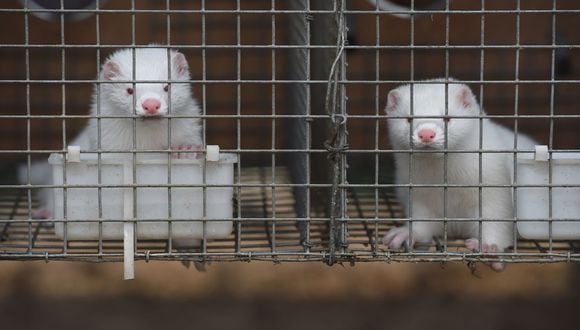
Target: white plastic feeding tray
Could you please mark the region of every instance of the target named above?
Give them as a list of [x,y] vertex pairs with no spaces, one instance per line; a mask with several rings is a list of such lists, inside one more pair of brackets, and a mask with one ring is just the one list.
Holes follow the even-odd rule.
[[553,152],[550,161],[539,152],[537,147],[536,155],[530,154],[523,154],[518,156],[517,183],[523,185],[546,185],[550,183],[549,179],[550,163],[552,175],[551,181],[552,185],[569,185],[577,187],[553,187],[551,193],[551,212],[552,226],[550,234],[550,189],[546,187],[523,187],[517,188],[517,215],[519,220],[525,220],[518,222],[518,231],[522,237],[530,239],[558,239],[563,240],[580,238],[580,152],[569,153],[559,152]]
[[[124,239],[124,220],[135,218],[140,221],[135,224],[136,237],[142,239],[167,239],[170,234],[170,226],[167,220],[176,219],[171,224],[171,236],[176,239],[212,239],[228,237],[232,230],[232,211],[233,187],[211,187],[211,185],[231,185],[233,181],[233,164],[237,162],[237,156],[233,154],[208,155],[207,159],[172,159],[170,180],[169,175],[167,154],[155,154],[139,155],[135,163],[135,170],[132,155],[102,154],[100,164],[100,208],[99,201],[99,166],[96,154],[83,153],[77,163],[70,160],[65,162],[62,154],[51,154],[49,161],[53,168],[53,181],[57,186],[66,183],[67,188],[52,188],[53,219],[66,221],[55,222],[55,232],[58,237],[71,240]],[[121,187],[135,184],[145,187]],[[102,229],[99,225],[95,220],[102,220]],[[201,187],[204,183],[204,166],[206,188]],[[66,163],[66,180],[63,167]],[[74,187],[74,185],[85,185],[85,187]]]

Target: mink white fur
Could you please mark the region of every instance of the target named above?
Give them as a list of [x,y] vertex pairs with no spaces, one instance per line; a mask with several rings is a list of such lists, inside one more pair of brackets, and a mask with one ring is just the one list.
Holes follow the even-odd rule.
[[[404,85],[389,91],[386,109],[390,142],[394,151],[418,151],[413,153],[395,153],[396,184],[445,184],[445,157],[446,163],[446,182],[451,185],[478,185],[480,181],[484,185],[508,185],[512,183],[514,159],[513,152],[499,153],[489,153],[485,151],[514,150],[514,132],[487,119],[481,119],[481,132],[479,118],[462,118],[460,117],[485,115],[469,87],[451,79],[446,88],[445,79],[436,79],[414,84],[412,89],[413,101],[411,115],[411,85]],[[447,189],[446,205],[444,213],[444,187],[415,187],[410,190],[403,187],[396,190],[404,209],[413,220],[411,238],[408,225],[392,229],[386,234],[383,241],[392,249],[400,249],[406,242],[411,248],[415,242],[430,243],[435,236],[441,238],[445,235],[443,221],[422,222],[417,220],[446,217],[450,219],[457,218],[478,219],[479,215],[479,188],[451,187]],[[481,244],[483,252],[501,252],[514,243],[513,223],[485,221],[485,219],[509,219],[513,216],[512,189],[484,187],[481,191],[482,240]],[[479,250],[479,221],[459,220],[447,222],[447,238],[464,238],[466,246],[472,250]],[[525,135],[518,134],[516,149],[521,150],[533,150],[535,142]],[[449,153],[445,156],[442,151],[446,148],[451,151],[459,150],[482,151],[480,172],[480,153]],[[502,263],[490,263],[493,270],[500,271],[505,267]],[[480,132],[482,136],[480,147]]]
[[[168,66],[168,54],[165,48],[135,48],[135,75],[133,75],[133,49],[122,49],[112,54],[103,65],[99,75],[100,80],[106,81],[95,88],[92,99],[91,116],[117,116],[121,118],[100,118],[100,150],[133,150],[133,114],[139,117],[135,122],[136,135],[135,146],[137,150],[166,150],[170,145],[172,149],[181,149],[199,148],[201,144],[201,129],[198,118],[176,118],[171,120],[171,139],[169,140],[168,120],[166,115],[177,116],[195,116],[200,114],[199,106],[192,96],[190,85],[186,82],[190,79],[188,64],[183,54],[173,50],[169,54],[170,66]],[[86,128],[70,145],[80,145],[82,150],[95,151],[99,146],[99,127],[97,118],[91,118]],[[143,105],[148,98],[160,101],[159,111],[152,115],[144,110]],[[168,68],[172,74],[169,78]],[[132,80],[139,81],[133,85]],[[165,80],[172,81],[169,85]]]
[[[166,150],[170,147],[174,150],[196,150],[202,148],[201,129],[198,118],[172,118],[171,123],[171,136],[169,140],[169,116],[195,116],[200,114],[199,106],[193,97],[189,83],[190,76],[188,64],[183,54],[173,50],[168,53],[166,48],[140,48],[135,50],[129,49],[122,49],[113,53],[102,66],[98,78],[105,82],[95,86],[91,107],[91,118],[85,128],[69,145],[79,145],[82,151],[97,151],[99,147],[103,151],[129,151],[133,149],[133,129],[134,121],[136,133],[135,150]],[[30,184],[52,184],[51,166],[45,161],[32,162],[30,177]],[[42,207],[35,211],[34,217],[52,218],[47,199],[48,190],[42,189],[39,195]],[[158,102],[159,107],[154,111],[146,112],[143,106],[144,101],[149,99]],[[28,183],[28,167],[24,165],[19,168],[19,182]],[[173,153],[173,157],[194,157],[193,153]],[[96,116],[117,117],[119,118],[101,118],[99,126]],[[133,58],[135,62],[135,74],[133,77]],[[138,117],[135,121],[133,115]]]
[[[86,127],[69,145],[79,145],[83,151],[131,151],[134,147],[138,150],[198,150],[202,148],[201,129],[198,118],[173,118],[169,125],[167,116],[196,116],[200,114],[200,109],[192,94],[189,82],[190,77],[188,64],[183,54],[173,50],[168,51],[164,48],[141,48],[135,49],[122,49],[112,54],[102,66],[98,78],[105,82],[95,86],[91,107],[91,118]],[[45,162],[34,162],[31,167],[30,181],[34,184],[52,184],[50,166]],[[48,190],[42,189],[39,195],[42,206],[34,212],[33,217],[42,218],[52,218],[52,213],[48,201]],[[200,240],[174,239],[174,246],[187,251],[200,245]],[[20,181],[24,183],[28,181],[26,165],[19,169]],[[182,152],[172,154],[174,158],[178,157],[191,158],[195,154]],[[145,105],[147,100],[153,100],[156,107],[149,112]],[[203,269],[203,265],[196,262],[195,266],[199,270]],[[99,122],[98,116],[105,116]],[[47,174],[40,176],[34,172]],[[185,261],[184,265],[189,266],[189,262]],[[136,72],[133,76],[133,66]],[[132,119],[136,114],[137,120]]]

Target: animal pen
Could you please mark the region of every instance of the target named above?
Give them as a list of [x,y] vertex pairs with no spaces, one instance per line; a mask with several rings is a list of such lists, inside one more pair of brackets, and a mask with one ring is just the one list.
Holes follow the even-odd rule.
[[[0,152],[2,173],[0,189],[0,260],[55,260],[126,263],[126,277],[131,277],[132,260],[173,260],[203,262],[247,261],[348,263],[367,262],[464,262],[470,264],[500,260],[507,263],[579,262],[576,240],[580,240],[580,110],[578,106],[580,79],[580,1],[535,0],[425,1],[268,0],[192,1],[173,0],[71,1],[4,1],[0,10],[0,91],[3,97],[0,113]],[[432,245],[392,251],[380,241],[389,229],[414,220],[396,199],[393,160],[394,151],[389,144],[384,110],[389,89],[435,77],[459,79],[471,87],[487,118],[534,137],[542,145],[531,151],[505,150],[514,160],[514,180],[511,185],[515,215],[509,219],[486,219],[480,216],[476,221],[507,221],[520,231],[509,250],[491,254],[466,250],[462,240],[437,237]],[[162,183],[139,179],[137,154],[156,151],[125,150],[132,160],[120,167],[121,182],[107,180],[116,170],[107,170],[107,151],[75,153],[68,145],[86,124],[93,85],[106,84],[96,78],[104,59],[116,49],[154,47],[180,50],[189,61],[193,93],[200,105],[204,146],[202,159],[173,162],[199,169],[199,181],[178,181],[185,176],[175,167],[161,164]],[[45,186],[31,182],[36,161],[46,161],[50,155],[55,181]],[[33,216],[43,191],[53,195],[54,218],[38,219]],[[97,172],[86,181],[73,179],[88,169],[67,166],[74,157],[91,157]],[[186,225],[194,226],[190,238],[201,242],[191,249],[176,249],[174,239]],[[540,180],[525,181],[517,172],[539,161]],[[194,218],[171,205],[190,198],[197,204]],[[211,181],[216,156],[232,180]],[[159,198],[164,202],[146,213],[139,207]],[[219,215],[213,214],[208,205],[224,197],[218,207]],[[27,169],[24,182],[16,181],[19,166]],[[160,227],[161,236],[146,233],[152,224]],[[108,209],[120,207],[121,217],[107,215]],[[92,235],[82,236],[84,226],[92,226]],[[444,193],[458,186],[442,183]],[[522,216],[527,208],[533,208],[536,215]],[[528,225],[535,225],[534,233],[526,236]],[[523,192],[531,192],[537,199],[526,199]],[[85,194],[91,202],[76,201]],[[164,162],[172,162],[165,149]],[[445,225],[454,219],[441,218]]]

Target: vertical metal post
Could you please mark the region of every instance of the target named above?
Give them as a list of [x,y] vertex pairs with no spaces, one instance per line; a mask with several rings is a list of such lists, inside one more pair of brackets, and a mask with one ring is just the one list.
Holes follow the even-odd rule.
[[343,151],[347,149],[346,138],[346,108],[345,89],[342,83],[346,76],[345,72],[346,62],[344,48],[345,50],[346,39],[345,2],[341,0],[336,0],[334,4],[334,20],[336,28],[336,42],[335,55],[330,70],[326,87],[325,110],[330,119],[330,135],[325,144],[331,164],[330,168],[331,178],[329,233],[329,257],[327,261],[330,265],[336,262],[336,249],[342,246],[346,234],[344,225],[346,200],[345,188],[340,186],[346,182],[346,157]]
[[[337,27],[334,15],[329,14],[333,10],[335,1],[310,1],[311,10],[321,11],[312,16],[312,20],[310,25],[311,31],[311,46],[330,46],[334,47],[336,43],[336,35]],[[331,65],[335,57],[336,53],[334,49],[325,47],[317,47],[310,50],[310,59],[312,64],[310,69],[311,79],[315,81],[324,80],[328,79]],[[328,170],[331,164],[328,158],[325,154],[317,153],[310,154],[310,175],[312,184],[327,184],[331,182],[331,176]],[[331,130],[331,124],[326,120],[322,120],[317,118],[310,123],[311,133],[311,143],[310,148],[315,149],[321,149],[325,147],[323,142],[327,139]],[[325,115],[326,84],[317,84],[310,84],[311,101],[310,106],[312,115]],[[321,212],[328,216],[331,212],[329,206],[330,194],[330,190],[323,188],[310,189],[310,196],[311,200],[316,201],[317,211]]]
[[[291,182],[300,185],[293,188],[295,201],[294,208],[298,219],[307,219],[310,214],[310,190],[307,186],[310,182],[310,155],[308,151],[310,147],[310,125],[312,121],[309,117],[310,111],[310,86],[304,82],[310,80],[310,27],[313,17],[310,13],[310,0],[298,0],[289,2],[289,9],[299,11],[305,11],[289,15],[289,45],[303,46],[305,48],[294,48],[289,51],[288,64],[289,68],[289,80],[303,81],[299,83],[292,83],[288,87],[290,105],[289,110],[291,115],[300,115],[301,117],[288,119],[287,141],[290,149],[299,150],[303,152],[292,153],[287,160]],[[297,224],[300,234],[300,242],[308,250],[310,246],[310,224],[305,221],[299,220]]]

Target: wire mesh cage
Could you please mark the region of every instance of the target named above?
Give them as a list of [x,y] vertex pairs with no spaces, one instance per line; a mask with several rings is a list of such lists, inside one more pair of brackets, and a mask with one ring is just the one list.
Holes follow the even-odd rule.
[[[4,100],[1,114],[2,160],[0,260],[79,260],[83,261],[172,260],[210,262],[253,260],[338,263],[372,261],[458,261],[471,263],[568,262],[580,260],[576,247],[580,200],[577,90],[580,35],[575,22],[580,12],[580,1],[452,1],[275,1],[156,1],[142,0],[108,1],[25,0],[4,2],[0,11],[3,33],[0,40],[0,87]],[[453,147],[456,122],[474,121],[471,133],[478,143],[467,149]],[[510,236],[504,248],[486,249],[489,223],[501,223]],[[464,85],[473,97],[466,102],[480,109],[473,114],[455,114],[455,87]],[[473,173],[468,181],[454,181],[452,171],[458,155],[471,155],[473,162],[459,163]],[[110,115],[105,110],[119,85],[129,112]],[[488,141],[502,140],[485,134],[490,121],[497,123],[489,132],[509,132],[503,148],[487,148]],[[107,122],[126,120],[129,145],[116,144],[120,128],[108,130]],[[185,147],[172,142],[186,121],[195,135]],[[491,158],[509,161],[491,177],[507,175],[510,181],[486,180],[486,167],[499,166]],[[423,163],[434,169],[441,163],[437,181],[424,180],[416,168]],[[96,131],[93,148],[70,149],[91,128]],[[200,111],[180,113],[178,103],[192,89],[195,102],[187,106]],[[394,130],[404,124],[407,147],[396,146]],[[421,241],[419,232],[425,223],[442,228]],[[501,207],[485,198],[503,196],[506,213],[487,212]],[[435,214],[421,214],[417,204],[438,203]],[[433,141],[425,132],[443,137],[441,148],[423,147]],[[451,205],[470,193],[475,197],[475,205]],[[121,50],[127,51],[128,63],[109,64]],[[408,97],[409,113],[389,112]],[[139,61],[153,50],[163,55],[152,62]],[[159,87],[159,106],[155,95],[140,99],[154,85]],[[476,231],[465,233],[454,226],[471,222]],[[526,135],[539,146],[518,148]],[[443,112],[425,115],[423,108],[438,108]],[[387,233],[399,233],[397,245]],[[528,181],[527,166],[536,171]],[[161,143],[146,146],[147,138]],[[107,138],[118,148],[107,148]],[[166,102],[167,114],[158,112]],[[85,163],[90,157],[94,172]]]

